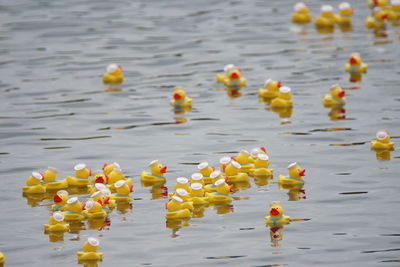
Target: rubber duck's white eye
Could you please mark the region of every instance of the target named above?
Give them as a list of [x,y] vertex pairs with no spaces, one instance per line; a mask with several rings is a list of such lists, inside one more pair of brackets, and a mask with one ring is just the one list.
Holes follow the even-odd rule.
[[101,193],[102,192],[104,196],[108,197],[111,196],[111,191],[107,188],[105,189],[101,189]]
[[341,87],[337,84],[335,84],[331,86],[330,89],[331,91],[337,88],[337,87]]

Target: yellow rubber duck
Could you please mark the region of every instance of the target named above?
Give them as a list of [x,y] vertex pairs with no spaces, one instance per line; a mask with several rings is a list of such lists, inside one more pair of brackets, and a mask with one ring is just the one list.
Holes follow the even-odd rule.
[[59,190],[54,196],[53,198],[54,204],[51,206],[53,211],[62,211],[66,210],[66,205],[69,197],[69,193],[65,190]]
[[273,107],[279,107],[277,108],[289,107],[293,106],[292,96],[291,92],[291,88],[286,86],[281,86],[283,87],[280,87],[278,96],[272,100],[270,104],[272,108]]
[[108,189],[109,190],[107,186],[108,185],[106,185],[102,183],[96,183],[92,186],[90,186],[89,190],[89,194],[92,194],[98,191],[100,191],[104,189]]
[[83,212],[84,215],[88,218],[93,219],[97,219],[104,218],[107,216],[107,212],[106,211],[102,209],[102,205],[99,202],[91,200],[89,200],[85,202],[85,209]]
[[69,224],[65,224],[64,221],[64,217],[65,217],[63,213],[59,211],[57,211],[53,213],[53,214],[49,219],[49,223],[44,225],[44,228],[45,232],[65,232],[69,230]]
[[205,191],[202,184],[200,183],[193,183],[192,182],[189,196],[193,205],[204,205],[208,204],[208,201],[206,197],[205,196]]
[[225,171],[226,177],[228,181],[228,182],[232,183],[239,182],[245,182],[249,180],[249,177],[247,173],[241,172],[240,173],[241,167],[241,165],[237,162],[233,160],[226,166]]
[[216,187],[214,183],[218,180],[221,179],[223,179],[222,174],[220,171],[215,171],[210,174],[211,182],[213,182],[204,186],[204,190],[209,193],[216,192]]
[[166,212],[165,217],[167,220],[176,219],[189,219],[191,216],[191,212],[187,209],[183,208],[183,205],[184,201],[179,197],[175,195],[170,200],[167,204],[166,206],[167,210],[167,214]]
[[314,23],[317,28],[333,28],[336,22],[335,17],[334,10],[333,12],[333,7],[329,5],[324,5],[321,7],[321,11],[320,16],[315,19]]
[[[112,208],[116,207],[116,203],[115,199],[111,199],[112,193],[111,195],[111,191],[107,188],[104,188],[91,194],[91,199],[92,200],[101,204],[102,208],[106,213],[110,213]],[[89,200],[90,200],[90,199],[86,199]]]
[[381,130],[376,133],[376,140],[372,141],[371,142],[371,149],[374,150],[394,150],[394,142],[390,142],[390,136],[387,130]]
[[305,169],[303,169],[295,162],[291,164],[288,167],[289,176],[279,175],[278,178],[278,182],[279,184],[290,185],[303,185],[304,183],[304,179],[303,181],[302,176],[305,176]]
[[349,26],[352,24],[351,15],[353,14],[353,10],[351,6],[348,2],[343,2],[339,4],[339,16],[337,16],[335,17],[336,21],[339,26]]
[[367,73],[367,71],[368,65],[362,61],[361,57],[359,53],[352,53],[349,58],[348,63],[345,64],[345,71],[349,73],[352,77],[352,75],[358,76],[356,75],[361,75]]
[[174,188],[175,192],[178,188],[186,189],[184,190],[188,191],[190,190],[189,178],[188,180],[186,177],[178,177],[176,180],[176,182],[174,186]]
[[270,203],[269,214],[270,215],[265,217],[266,225],[269,226],[278,226],[285,225],[290,223],[290,217],[284,215],[284,210],[281,205],[279,201],[274,201]]
[[367,0],[367,4],[368,8],[370,8],[373,13],[373,10],[377,7],[386,7],[388,5],[388,1],[386,0]]
[[65,207],[65,211],[63,211],[65,216],[65,220],[68,221],[80,221],[85,219],[85,217],[82,212],[83,211],[82,207],[82,203],[79,201],[77,197],[71,197],[73,198],[69,198]]
[[250,170],[250,174],[255,177],[272,177],[273,173],[273,169],[268,169],[270,161],[269,160],[269,156],[265,154],[260,154],[262,153],[258,154],[257,160],[254,163],[254,168]]
[[125,181],[128,186],[132,187],[131,189],[133,190],[133,183],[132,179],[126,179],[126,178],[121,168],[114,167],[114,168],[107,176],[108,183],[107,186],[113,193],[116,189],[115,188],[115,183],[121,180]]
[[292,15],[292,21],[293,23],[302,24],[306,24],[310,22],[312,18],[310,12],[309,14],[309,9],[307,5],[302,2],[299,2],[294,5],[294,9],[295,13],[293,14]]
[[372,16],[368,16],[365,21],[365,25],[367,29],[371,29],[377,31],[385,30],[387,27],[386,22],[389,18],[389,14],[388,13],[385,9],[377,7],[373,9],[373,14]]
[[187,96],[185,90],[181,89],[183,88],[176,87],[175,89],[174,87],[173,97],[174,98],[170,100],[170,104],[171,106],[179,108],[180,107],[188,107],[192,105],[192,99]]
[[66,179],[60,180],[56,180],[57,176],[57,169],[49,166],[43,174],[43,180],[42,184],[46,187],[46,190],[57,190],[64,189],[68,188],[68,183]]
[[265,147],[262,147],[258,148],[253,148],[250,152],[250,158],[254,163],[258,158],[258,154],[267,154],[267,151]]
[[107,72],[107,73],[103,75],[103,83],[107,85],[113,85],[120,84],[124,81],[124,77],[122,73],[122,68],[120,65],[114,64],[109,64],[106,70]]
[[237,91],[245,87],[246,85],[246,78],[242,77],[241,70],[232,64],[229,64],[224,67],[224,70],[226,74],[226,76],[219,74],[216,75],[216,79],[217,83],[223,83],[226,87],[226,88],[230,90]]
[[188,191],[182,188],[177,188],[175,192],[171,196],[175,195],[179,197],[183,200],[182,207],[183,209],[187,209],[192,212],[194,208],[193,206],[193,202],[192,202]]
[[115,193],[110,197],[117,202],[115,203],[124,202],[130,202],[132,199],[129,194],[132,192],[131,189],[131,187],[123,180],[119,180],[114,184],[115,186],[116,193]]
[[216,181],[214,185],[216,186],[216,192],[210,193],[206,193],[207,200],[211,203],[216,204],[228,204],[232,202],[232,197],[228,194],[230,194],[231,190],[230,186],[226,183],[225,179],[219,179],[221,180]]
[[25,185],[22,189],[24,193],[29,194],[44,194],[46,191],[45,185],[44,187],[41,182],[43,178],[42,174],[38,172],[34,171],[28,178],[26,181],[26,187]]
[[97,252],[100,241],[96,238],[92,237],[88,237],[87,242],[84,243],[82,247],[83,252],[79,251],[77,254],[78,261],[89,261],[87,260],[94,261],[102,261],[103,253],[101,253]]
[[66,179],[68,183],[69,184],[67,185],[80,187],[89,185],[90,183],[89,177],[91,176],[91,170],[87,168],[86,169],[86,164],[82,163],[81,163],[74,166],[75,173],[75,177],[69,176]]
[[267,79],[264,84],[264,88],[259,88],[258,94],[260,98],[261,97],[271,99],[278,97],[279,89],[281,86],[281,81],[275,81],[271,79]]
[[209,165],[208,162],[202,162],[197,166],[199,173],[201,173],[203,176],[203,180],[205,184],[210,184],[212,179],[211,180],[210,175],[215,169],[215,168]]
[[400,0],[392,0],[391,3],[391,7],[390,7],[393,13],[395,26],[398,26],[398,22],[400,21]]
[[343,105],[345,104],[345,92],[339,85],[335,84],[330,87],[330,94],[326,94],[323,99],[323,103],[325,107],[330,107],[334,106]]
[[[225,172],[225,169],[227,165],[228,164],[232,161],[231,157],[225,156],[223,157],[221,157],[219,161],[219,165],[221,172]],[[211,182],[212,185],[215,181]]]
[[165,179],[164,175],[167,171],[167,166],[162,165],[158,160],[154,160],[148,165],[150,168],[150,172],[142,171],[141,175],[140,176],[141,181],[146,182],[148,182],[156,184],[160,183],[164,184],[166,181],[166,177]]
[[1,265],[0,266],[2,267],[6,260],[6,258],[2,252],[0,252],[0,263]]
[[112,172],[114,168],[116,168],[121,169],[120,165],[116,162],[115,162],[111,164],[104,163],[103,167],[102,169],[105,175],[107,175]]
[[203,185],[204,187],[204,183],[203,176],[201,173],[193,173],[190,178],[190,182],[191,184],[194,183],[199,183]]
[[246,150],[241,150],[235,158],[233,159],[241,165],[240,172],[248,173],[252,168],[254,168],[253,160],[250,157],[250,153]]
[[92,184],[100,183],[101,184],[107,184],[108,181],[107,176],[106,174],[100,171],[96,171],[92,177]]

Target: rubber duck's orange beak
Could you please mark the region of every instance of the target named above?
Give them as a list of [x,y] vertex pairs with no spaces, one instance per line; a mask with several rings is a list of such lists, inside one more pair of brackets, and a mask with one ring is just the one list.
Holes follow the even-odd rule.
[[96,201],[101,205],[103,206],[103,202],[99,199]]
[[341,110],[340,108],[340,113],[345,113],[346,111],[343,107]]
[[232,73],[231,73],[229,77],[231,78],[229,79],[238,79],[239,78],[239,74],[235,72],[234,72]]
[[277,82],[277,87],[280,88],[282,86],[282,82],[280,81]]
[[271,208],[270,211],[270,215],[276,216],[280,214],[278,210],[275,208]]
[[386,13],[382,15],[381,18],[382,20],[386,20],[388,18],[388,14]]
[[174,93],[173,98],[177,101],[178,101],[182,99],[182,96],[180,94],[176,93]]
[[129,187],[131,193],[132,192],[134,191],[133,186],[134,185],[130,185]]
[[108,165],[109,164],[105,163],[104,162],[102,170],[103,169],[104,170]]
[[95,183],[105,183],[105,181],[103,177],[102,176],[98,176],[97,178],[96,176]]
[[352,56],[349,60],[349,63],[352,64],[357,64],[357,59],[353,57]]
[[167,166],[163,166],[160,170],[161,173],[166,173],[167,171]]
[[106,199],[105,197],[104,204],[109,204],[110,197],[107,197]]
[[299,171],[299,175],[301,176],[305,176],[305,171],[307,170],[303,169]]
[[222,169],[225,173],[226,166],[227,165],[222,165]]
[[230,182],[229,181],[229,180],[228,176],[224,176],[226,177],[224,178],[226,183]]
[[229,185],[230,191],[230,192],[234,192],[233,185]]
[[214,172],[215,170],[215,166],[211,166],[211,168]]
[[58,203],[62,201],[62,198],[60,197],[56,194],[53,199],[54,201],[54,202]]
[[373,0],[374,5],[378,6],[379,4],[379,0]]
[[344,97],[346,93],[344,92],[346,91],[342,91],[337,95],[340,97]]
[[236,156],[232,156],[231,159],[235,161],[237,161],[236,158]]
[[264,147],[260,147],[260,150],[264,152],[265,153],[267,153],[266,148]]
[[92,176],[92,171],[93,170],[89,169],[89,176]]
[[350,8],[350,13],[353,14],[354,12],[353,8]]
[[122,66],[120,65],[118,65],[119,70],[122,71]]

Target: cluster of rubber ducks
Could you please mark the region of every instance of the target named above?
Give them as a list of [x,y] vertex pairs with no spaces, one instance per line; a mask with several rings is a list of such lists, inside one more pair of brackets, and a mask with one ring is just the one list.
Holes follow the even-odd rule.
[[[366,28],[375,30],[377,32],[381,32],[387,28],[387,21],[391,22],[395,25],[399,25],[400,19],[400,0],[392,0],[389,6],[388,0],[368,0],[367,4],[371,11],[371,16],[366,17],[365,24]],[[353,13],[353,9],[348,2],[343,2],[338,5],[339,14],[335,15],[332,5],[325,5],[321,6],[320,15],[314,19],[314,24],[318,33],[332,33],[336,24],[344,32],[352,30],[352,22],[351,17]],[[309,8],[305,3],[301,2],[294,5],[294,12],[292,15],[292,22],[298,24],[302,25],[310,23],[312,21],[312,17],[310,13]]]

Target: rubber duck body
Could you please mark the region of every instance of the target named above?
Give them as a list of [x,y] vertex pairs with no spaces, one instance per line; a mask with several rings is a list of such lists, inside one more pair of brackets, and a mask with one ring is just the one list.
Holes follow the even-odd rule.
[[53,199],[54,203],[51,207],[53,211],[62,211],[66,210],[66,206],[68,199],[69,195],[67,191],[63,190],[59,190],[54,196]]
[[269,226],[280,226],[285,225],[290,223],[290,217],[284,215],[284,210],[281,205],[279,201],[272,201],[270,205],[269,212],[269,216],[265,216],[266,225]]
[[250,174],[255,177],[261,178],[262,177],[271,177],[273,174],[273,169],[268,169],[269,164],[269,162],[270,164],[268,155],[259,153],[257,159],[254,164],[254,168],[252,170],[251,168]]
[[315,19],[314,23],[317,28],[333,28],[336,22],[335,17],[332,6],[328,5],[323,5],[321,8],[321,12],[320,16]]
[[227,180],[229,183],[242,182],[247,182],[249,179],[248,173],[240,172],[241,168],[241,165],[237,162],[233,160],[226,166],[225,171],[225,173]]
[[361,56],[357,53],[352,53],[349,59],[348,63],[345,64],[345,71],[349,73],[350,75],[350,81],[352,82],[356,82],[361,81],[361,76],[367,72],[368,65],[362,61]]
[[116,192],[115,183],[122,180],[123,181],[129,186],[133,188],[133,183],[132,179],[127,179],[121,169],[122,168],[114,168],[113,171],[108,174],[107,177],[108,182],[107,186],[112,192]]
[[180,88],[175,88],[173,94],[173,99],[170,100],[170,105],[177,108],[184,107],[190,107],[192,104],[192,99],[188,97],[187,96],[185,90],[184,90]]
[[281,82],[279,81],[275,81],[271,79],[267,79],[264,84],[264,88],[259,88],[258,95],[263,98],[272,99],[277,97],[279,92],[279,88],[281,87]]
[[99,244],[100,244],[99,240],[93,237],[89,237],[87,241],[83,244],[82,248],[83,252],[79,251],[77,254],[78,261],[101,261],[103,256],[103,253],[101,253],[97,252]]
[[200,183],[193,183],[191,184],[190,193],[190,198],[193,205],[203,205],[208,204],[208,201],[206,197],[205,199],[205,190],[203,189],[203,185]]
[[44,194],[46,191],[46,187],[41,183],[43,176],[38,172],[32,172],[31,177],[30,175],[26,181],[26,186],[23,187],[23,193],[30,194]]
[[66,179],[68,183],[68,185],[73,186],[80,187],[84,187],[89,185],[90,183],[89,177],[91,176],[91,170],[87,168],[86,169],[86,164],[82,163],[81,163],[74,166],[75,173],[75,177],[69,176]]
[[45,232],[65,232],[69,230],[69,224],[65,224],[64,221],[64,215],[62,212],[56,211],[58,212],[54,212],[52,216],[50,216],[49,221],[49,223],[44,225],[44,228]]
[[285,86],[281,86],[283,87],[280,87],[278,97],[274,98],[271,102],[271,107],[283,108],[292,107],[293,105],[292,97],[290,88]]
[[168,211],[165,215],[166,220],[177,219],[189,219],[191,216],[191,212],[187,209],[183,208],[183,204],[184,202],[181,197],[176,196],[172,196],[171,200],[167,203],[166,207]]
[[215,204],[228,204],[232,202],[232,198],[229,194],[231,190],[229,186],[226,182],[225,179],[221,179],[215,182],[216,189],[216,192],[210,193],[206,193],[206,196],[209,202]]
[[330,87],[330,94],[326,94],[323,99],[324,106],[326,107],[330,107],[334,106],[343,105],[345,104],[345,91],[338,85],[334,85]]
[[83,212],[83,214],[87,217],[91,219],[97,219],[104,218],[107,216],[107,212],[103,209],[101,204],[98,202],[91,200],[89,200],[85,202],[85,209]]
[[122,68],[120,65],[114,64],[110,64],[107,68],[107,73],[103,75],[103,83],[107,85],[113,85],[120,84],[124,81],[124,77],[122,73]]
[[69,198],[65,207],[64,215],[66,221],[80,221],[85,219],[85,217],[82,212],[83,211],[81,202],[79,201],[77,197],[71,197],[73,198]]
[[140,176],[141,181],[146,182],[148,182],[156,184],[163,184],[166,182],[166,178],[164,176],[167,170],[167,167],[162,165],[158,160],[154,160],[148,165],[150,168],[150,172],[142,171],[142,172]]
[[216,75],[216,79],[217,83],[223,83],[226,87],[229,90],[234,91],[238,91],[246,86],[246,78],[242,77],[241,70],[233,65],[234,64],[229,64],[224,67],[224,70],[226,74],[226,76],[220,74]]
[[294,186],[300,186],[304,184],[304,180],[302,178],[305,174],[305,169],[301,169],[300,164],[299,166],[296,162],[291,164],[288,167],[289,176],[279,175],[278,178],[278,183],[280,184]]
[[215,171],[211,173],[210,176],[212,183],[208,184],[204,186],[204,190],[209,193],[216,192],[216,188],[215,184],[214,184],[217,180],[222,179],[222,173],[219,171]]
[[114,193],[111,197],[111,199],[115,200],[117,203],[124,202],[130,202],[132,199],[129,195],[131,191],[131,187],[123,180],[120,180],[115,183],[115,187],[116,193]]
[[309,12],[309,7],[302,2],[298,2],[300,3],[295,4],[294,9],[295,12],[292,15],[292,21],[293,23],[302,24],[306,24],[310,22],[312,18]]
[[353,10],[350,4],[346,2],[342,2],[339,6],[339,16],[336,16],[336,21],[339,26],[350,26],[352,22],[351,17],[352,13],[353,15]]
[[235,158],[236,162],[237,162],[241,165],[240,172],[248,173],[254,166],[252,159],[250,158],[250,154],[249,152],[245,150],[241,150]]
[[209,165],[208,162],[202,162],[196,167],[198,168],[198,172],[203,175],[203,178],[204,184],[208,184],[212,183],[212,178],[210,178],[211,173],[215,170],[215,168]]
[[390,150],[390,151],[394,150],[394,142],[390,142],[390,137],[389,133],[385,130],[380,130],[382,131],[378,131],[376,135],[376,140],[372,141],[371,142],[371,149],[374,150]]
[[43,180],[42,184],[47,188],[45,189],[49,191],[52,190],[56,190],[65,189],[69,186],[68,185],[67,179],[60,180],[56,180],[57,174],[57,169],[56,169],[52,167],[48,167],[46,171],[43,174]]

